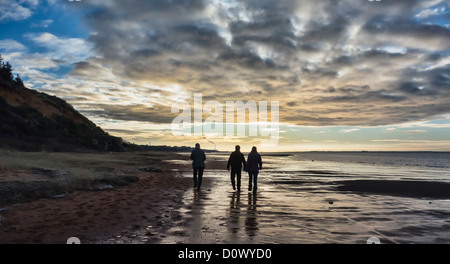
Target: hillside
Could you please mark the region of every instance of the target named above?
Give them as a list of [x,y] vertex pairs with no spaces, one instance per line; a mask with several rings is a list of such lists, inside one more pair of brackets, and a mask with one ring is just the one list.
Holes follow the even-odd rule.
[[123,139],[111,136],[81,114],[65,101],[57,97],[26,88],[19,77],[13,78],[10,63],[1,63],[0,72],[0,148],[4,148],[15,149],[25,151],[81,151],[85,150],[112,151],[123,151],[122,140]]

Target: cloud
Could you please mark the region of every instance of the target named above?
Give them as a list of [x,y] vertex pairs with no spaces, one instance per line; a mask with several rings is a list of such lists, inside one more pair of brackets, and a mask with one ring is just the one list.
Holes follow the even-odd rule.
[[40,33],[26,33],[24,37],[32,41],[38,46],[46,49],[45,53],[54,60],[58,60],[63,64],[69,64],[77,62],[89,57],[90,51],[92,48],[90,44],[84,40],[79,38],[67,38],[59,37],[47,32]]
[[54,21],[51,19],[45,19],[47,20],[38,21],[40,22],[32,23],[31,26],[33,28],[47,28],[52,24],[53,24]]
[[361,130],[357,128],[352,128],[350,129],[343,129],[338,132],[341,133],[349,133]]
[[[428,119],[450,112],[450,29],[443,24],[425,22],[436,12],[443,13],[441,5],[446,1],[430,0],[406,0],[377,2],[345,0],[299,1],[290,0],[208,1],[164,0],[146,1],[92,0],[68,7],[85,9],[83,19],[90,31],[88,39],[62,37],[50,32],[30,33],[24,37],[45,51],[38,54],[25,54],[24,58],[33,66],[28,68],[29,74],[37,74],[38,62],[42,62],[42,69],[72,66],[72,70],[64,79],[42,87],[69,98],[86,114],[121,120],[144,120],[150,117],[157,122],[171,123],[169,104],[179,97],[190,98],[194,92],[202,92],[205,100],[217,100],[223,103],[228,100],[280,101],[280,121],[299,125],[320,126],[367,126],[396,124]],[[95,110],[83,97],[99,101]],[[16,42],[16,55],[26,53]],[[44,74],[46,81],[52,77]]]
[[[66,79],[52,72],[57,71],[63,67],[70,67],[78,62],[88,58],[90,55],[91,45],[82,39],[76,38],[69,38],[59,37],[53,34],[45,32],[39,33],[28,33],[24,34],[24,42],[30,42],[34,44],[27,47],[23,44],[11,39],[0,40],[0,51],[5,60],[10,62],[14,67],[14,72],[20,74],[25,79],[25,84],[32,88],[50,89],[53,86],[60,87],[66,80],[65,88],[60,91],[54,87],[54,94],[64,96],[64,91],[77,86],[73,83],[80,83],[80,80]],[[34,52],[35,47],[39,47],[41,52]],[[76,95],[80,92],[76,90],[71,93]]]
[[389,142],[406,143],[427,143],[446,144],[450,144],[450,140],[419,140],[401,139],[384,139],[380,140],[372,140],[370,141],[377,142]]
[[410,130],[406,132],[409,134],[422,133],[427,133],[427,131],[425,130]]
[[101,118],[114,120],[127,121],[135,121],[153,123],[171,123],[176,116],[177,115],[171,114],[171,108],[160,105],[155,105],[151,107],[144,105],[121,105],[119,101],[118,103],[114,104],[96,104],[92,106],[95,109],[86,109],[82,110],[82,112],[89,115],[93,115]]
[[446,12],[446,8],[444,7],[436,7],[438,8],[431,9],[427,9],[423,10],[415,16],[418,18],[424,19],[429,17],[432,16],[436,16],[447,13]]
[[8,20],[17,21],[23,20],[29,18],[32,14],[34,9],[38,4],[38,0],[0,0],[0,23]]
[[27,48],[22,44],[12,39],[3,39],[5,40],[0,40],[0,51],[4,52],[21,51],[27,50]]
[[[367,21],[363,28],[364,33],[368,36],[374,36],[371,41],[375,39],[378,43],[389,42],[413,48],[430,49],[444,50],[450,48],[450,29],[442,25],[425,23],[413,20],[413,19],[405,17],[396,17],[381,15]],[[395,38],[391,39],[390,38],[395,36]]]

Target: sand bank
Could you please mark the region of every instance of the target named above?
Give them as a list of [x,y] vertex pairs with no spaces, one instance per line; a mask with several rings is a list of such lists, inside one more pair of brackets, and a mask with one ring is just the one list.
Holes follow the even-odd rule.
[[336,188],[341,191],[348,191],[362,193],[367,193],[400,196],[415,198],[450,199],[450,183],[442,182],[414,181],[384,180],[352,180],[348,181],[342,181],[338,182],[339,186]]

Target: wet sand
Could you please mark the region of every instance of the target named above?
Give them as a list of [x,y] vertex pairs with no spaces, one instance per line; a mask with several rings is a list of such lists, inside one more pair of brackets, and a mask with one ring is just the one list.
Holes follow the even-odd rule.
[[99,191],[74,191],[64,197],[51,199],[42,199],[30,202],[7,205],[0,209],[0,244],[64,244],[69,237],[78,237],[82,243],[127,243],[121,237],[139,230],[152,226],[142,237],[131,237],[141,243],[159,242],[160,236],[160,228],[161,220],[169,213],[179,207],[180,200],[187,188],[188,179],[179,177],[171,173],[170,169],[163,166],[162,172],[148,172],[136,170],[127,173],[138,177],[139,181],[128,185]]
[[[350,180],[330,181],[270,179],[270,161],[260,175],[257,195],[246,191],[248,175],[242,173],[242,190],[238,192],[232,190],[224,157],[214,158],[209,155],[201,191],[193,190],[192,173],[189,160],[175,156],[162,167],[162,172],[134,171],[139,181],[125,186],[99,191],[77,191],[59,199],[47,199],[7,206],[1,210],[0,243],[65,243],[68,237],[77,236],[83,243],[182,244],[263,243],[289,244],[320,243],[365,243],[369,237],[378,237],[382,243],[450,243],[450,197],[447,184],[384,180]],[[332,174],[317,172],[325,178]]]
[[[382,180],[348,180],[348,177],[341,177],[346,180],[326,180],[318,181],[305,179],[294,181],[273,180],[267,175],[271,173],[270,162],[259,176],[260,187],[256,195],[246,191],[248,175],[242,174],[242,190],[238,192],[232,190],[228,174],[224,167],[225,162],[215,161],[213,166],[209,165],[204,177],[205,187],[200,191],[189,189],[184,196],[178,223],[168,230],[166,236],[160,243],[185,243],[204,244],[222,243],[291,244],[330,243],[365,244],[370,237],[378,237],[382,243],[450,243],[450,200],[449,183],[433,182]],[[339,175],[319,169],[313,173],[324,179],[331,177],[338,178],[346,175]],[[177,172],[186,177],[190,177],[190,169]]]
[[450,199],[450,183],[442,182],[411,181],[386,180],[355,180],[351,181],[343,181],[339,182],[338,190],[365,193],[379,194],[408,197],[417,198],[446,199]]

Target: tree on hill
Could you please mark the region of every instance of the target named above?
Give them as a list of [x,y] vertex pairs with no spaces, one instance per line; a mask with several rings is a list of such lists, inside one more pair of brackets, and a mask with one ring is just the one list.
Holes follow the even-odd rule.
[[1,76],[3,80],[9,81],[13,81],[14,77],[12,73],[12,67],[10,63],[8,62],[4,63],[0,53],[0,76]]
[[24,84],[19,75],[20,74],[17,74],[15,80],[16,83],[20,86],[24,86]]
[[12,74],[13,69],[10,63],[8,62],[3,62],[3,59],[0,53],[0,79],[7,82],[14,82],[20,86],[23,86],[23,82],[18,73],[15,79],[13,73]]

